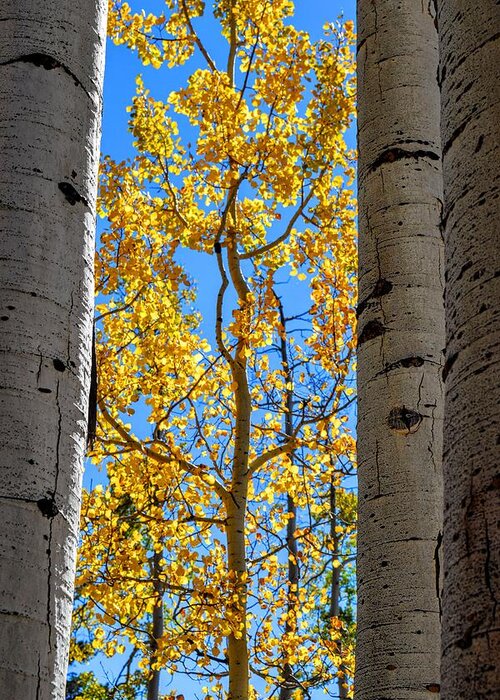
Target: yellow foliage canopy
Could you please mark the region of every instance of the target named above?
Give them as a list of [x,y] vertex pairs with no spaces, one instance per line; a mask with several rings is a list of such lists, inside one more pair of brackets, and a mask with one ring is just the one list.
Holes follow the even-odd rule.
[[[84,536],[79,558],[77,625],[93,630],[93,646],[113,655],[124,639],[141,653],[140,665],[150,674],[157,669],[183,670],[211,678],[213,698],[219,696],[225,676],[236,698],[235,656],[273,688],[295,677],[295,691],[353,672],[346,626],[333,611],[317,620],[317,606],[334,611],[331,587],[348,570],[354,530],[354,499],[341,481],[354,465],[354,444],[346,424],[351,395],[355,290],[355,202],[352,195],[353,157],[343,138],[354,111],[353,22],[327,26],[324,38],[316,43],[292,25],[293,3],[286,0],[222,0],[214,4],[214,18],[225,41],[224,61],[212,59],[201,37],[205,7],[199,0],[167,0],[165,15],[137,13],[125,2],[110,3],[109,33],[114,40],[136,50],[144,64],[175,66],[192,59],[196,65],[186,84],[163,100],[153,97],[140,76],[130,110],[130,126],[137,155],[126,163],[103,159],[99,210],[109,221],[97,258],[98,303],[99,433],[92,460],[107,467],[108,485],[86,494],[83,509]],[[203,256],[202,274],[209,277],[212,326],[196,309],[196,282],[189,267],[196,255]],[[161,608],[161,634],[151,632]],[[137,409],[144,421],[127,422]]]

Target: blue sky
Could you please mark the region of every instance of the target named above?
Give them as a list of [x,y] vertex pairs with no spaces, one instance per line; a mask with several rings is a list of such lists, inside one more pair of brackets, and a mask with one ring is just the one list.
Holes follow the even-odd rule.
[[[122,46],[117,47],[108,41],[106,61],[102,145],[102,153],[109,155],[115,160],[119,161],[133,156],[132,137],[127,128],[129,115],[126,110],[135,92],[135,79],[138,73],[142,74],[146,85],[154,97],[165,98],[169,92],[182,86],[193,69],[193,61],[185,66],[169,70],[157,70],[142,65],[131,50]],[[354,0],[345,0],[340,3],[335,3],[330,0],[296,0],[295,26],[308,31],[314,40],[322,36],[322,27],[325,23],[333,21],[342,13],[346,19],[355,19]],[[181,675],[175,681],[174,687],[179,692],[183,692],[186,698],[202,697],[201,689],[202,683],[193,682]],[[146,11],[160,11],[164,3],[159,0],[128,0],[134,10],[144,7]],[[84,477],[84,485],[88,487],[104,480],[105,476],[89,466]],[[199,309],[209,320],[215,310],[203,304],[204,295],[203,288],[199,288]],[[123,662],[119,659],[104,659],[106,669],[111,677],[114,671],[120,669]],[[98,675],[103,676],[103,668],[96,664],[91,667]],[[192,259],[195,268],[207,263],[203,260]],[[348,143],[353,146],[355,137],[353,129]],[[98,231],[105,229],[105,222],[98,222]],[[205,284],[210,285],[210,275],[199,276],[206,280]],[[217,57],[217,47],[213,46],[213,55]],[[214,41],[218,40],[214,32]],[[161,688],[166,693],[167,687]],[[320,691],[316,691],[319,698]]]

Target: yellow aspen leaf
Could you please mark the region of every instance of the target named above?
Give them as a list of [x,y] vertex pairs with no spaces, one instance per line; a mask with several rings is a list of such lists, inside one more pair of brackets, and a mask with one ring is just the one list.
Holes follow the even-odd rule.
[[[336,415],[353,391],[346,387],[352,375],[355,328],[355,201],[349,182],[353,176],[353,153],[346,146],[345,133],[354,115],[353,24],[332,24],[316,43],[293,23],[294,4],[288,0],[217,2],[214,9],[197,0],[168,0],[163,14],[141,13],[140,3],[111,0],[109,37],[133,50],[144,64],[163,69],[196,58],[186,80],[168,95],[156,95],[138,78],[128,117],[136,154],[127,162],[102,159],[99,210],[107,219],[96,261],[96,285],[99,296],[97,347],[99,371],[99,427],[91,459],[106,471],[109,481],[84,496],[75,629],[93,635],[92,649],[115,653],[132,644],[145,677],[154,669],[176,674],[181,659],[217,680],[221,665],[234,678],[233,650],[246,645],[250,667],[267,680],[272,694],[286,675],[286,665],[321,688],[338,672],[339,658],[332,630],[311,611],[330,604],[333,577],[351,578],[356,503],[343,481],[354,467],[354,445],[343,417]],[[163,630],[153,647],[148,642],[153,616],[163,608]],[[354,638],[352,622],[342,627],[342,650],[350,655]],[[224,40],[216,62],[208,50],[216,26]],[[209,691],[219,699],[225,691],[225,675]]]

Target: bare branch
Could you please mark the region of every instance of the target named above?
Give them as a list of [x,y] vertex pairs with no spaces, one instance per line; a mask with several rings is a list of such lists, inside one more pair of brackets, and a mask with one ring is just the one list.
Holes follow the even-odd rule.
[[184,16],[185,16],[186,22],[193,38],[194,38],[196,44],[206,61],[211,71],[214,72],[217,70],[216,65],[198,36],[192,24],[186,5],[185,0],[181,0],[181,4]]
[[[306,197],[302,200],[300,205],[292,216],[285,230],[277,239],[255,249],[250,251],[239,254],[240,259],[250,259],[264,254],[277,246],[288,238],[292,230],[294,225],[303,212],[305,208],[314,195],[314,189],[312,186]],[[323,174],[325,172],[326,168],[322,173]]]
[[[213,487],[216,492],[225,503],[229,495],[224,485],[212,476],[208,474],[208,470],[201,466],[192,464],[186,460],[175,457],[170,457],[153,450],[130,435],[123,425],[109,413],[103,401],[99,401],[99,407],[104,417],[108,423],[124,440],[138,451],[156,461],[161,463],[170,465],[174,463],[182,470],[193,475],[197,476],[208,485]],[[210,481],[206,478],[210,476]]]

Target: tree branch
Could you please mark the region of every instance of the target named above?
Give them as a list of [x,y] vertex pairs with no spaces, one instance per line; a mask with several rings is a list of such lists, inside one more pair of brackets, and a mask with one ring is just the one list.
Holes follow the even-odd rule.
[[[208,485],[213,487],[216,492],[225,503],[229,497],[229,493],[221,482],[207,472],[208,470],[200,466],[195,465],[181,458],[173,457],[169,457],[149,448],[141,442],[130,435],[123,425],[109,413],[103,401],[99,401],[99,407],[102,414],[108,423],[127,443],[136,448],[136,450],[160,463],[170,465],[174,463],[182,470],[193,475],[198,477]],[[210,481],[206,480],[208,476],[212,477]]]
[[271,449],[254,459],[248,467],[248,474],[252,475],[262,466],[276,457],[280,455],[293,452],[295,448],[295,441],[291,438],[290,440],[276,447]]

